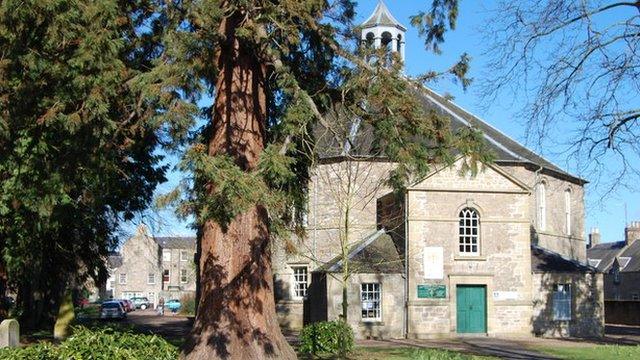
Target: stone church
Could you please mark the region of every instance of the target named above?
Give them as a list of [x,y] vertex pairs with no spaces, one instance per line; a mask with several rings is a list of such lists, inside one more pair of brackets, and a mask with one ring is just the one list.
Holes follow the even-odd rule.
[[[423,106],[448,117],[453,128],[473,126],[481,130],[496,159],[473,177],[460,171],[464,158],[449,166],[431,164],[431,174],[410,186],[399,196],[383,183],[393,165],[382,158],[366,156],[371,134],[356,121],[347,122],[345,134],[348,140],[341,146],[319,136],[320,158],[311,175],[305,238],[295,240],[298,252],[285,251],[285,245],[276,243],[273,248],[274,273],[279,321],[284,329],[299,329],[308,322],[338,319],[343,312],[343,299],[347,299],[347,320],[358,338],[425,338],[474,334],[489,336],[600,336],[603,332],[603,309],[602,274],[587,264],[584,231],[584,180],[569,173],[515,141],[489,124],[428,88],[419,89]],[[406,28],[395,19],[381,1],[371,16],[361,26],[362,40],[398,52],[404,61]]]

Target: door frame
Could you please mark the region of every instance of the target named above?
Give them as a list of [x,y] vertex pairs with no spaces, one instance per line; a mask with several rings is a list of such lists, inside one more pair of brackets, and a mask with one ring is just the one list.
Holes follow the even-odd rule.
[[[471,289],[478,290],[482,295],[482,307],[481,311],[482,317],[482,331],[466,331],[462,332],[460,328],[458,328],[458,319],[456,318],[456,329],[457,334],[487,334],[487,290],[486,285],[464,284],[458,284],[455,289],[456,293],[456,298],[461,289]],[[460,309],[460,299],[456,299],[456,317],[457,317],[459,313]],[[464,330],[470,330],[472,321],[468,324],[469,328]]]
[[[493,296],[490,295],[493,293],[493,280],[494,276],[491,274],[453,274],[449,276],[449,298],[450,320],[450,333],[457,336],[474,335],[488,335],[494,333],[493,315],[494,311]],[[485,319],[486,333],[457,333],[457,285],[468,285],[485,286],[486,291],[485,306]]]

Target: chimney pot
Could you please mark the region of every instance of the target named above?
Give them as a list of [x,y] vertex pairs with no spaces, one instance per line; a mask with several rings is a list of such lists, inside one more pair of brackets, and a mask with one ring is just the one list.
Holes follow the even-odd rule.
[[640,221],[632,221],[629,226],[628,225],[625,229],[625,241],[626,245],[629,245],[640,238]]
[[593,227],[589,235],[589,241],[588,248],[590,248],[600,243],[600,241],[601,237],[599,232],[599,228],[595,227]]

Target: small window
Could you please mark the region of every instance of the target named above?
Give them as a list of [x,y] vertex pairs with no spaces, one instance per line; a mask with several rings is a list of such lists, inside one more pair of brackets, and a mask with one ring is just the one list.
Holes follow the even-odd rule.
[[479,255],[479,217],[477,211],[471,208],[464,208],[459,215],[459,251],[461,255]]
[[294,287],[293,285],[294,292],[294,298],[302,298],[306,297],[307,293],[308,283],[308,270],[306,266],[297,266],[293,267],[292,266],[293,272]]
[[189,260],[189,256],[187,251],[185,250],[181,250],[180,253],[180,261],[184,262]]
[[572,303],[572,299],[571,284],[555,284],[553,292],[553,319],[555,320],[564,321],[571,320],[572,314],[571,307]]
[[155,284],[156,282],[155,277],[155,273],[149,273],[148,276],[148,284]]
[[565,231],[567,236],[571,236],[572,232],[571,231],[571,190],[567,189],[564,194],[565,196],[565,221],[566,227]]
[[544,182],[537,183],[536,190],[537,214],[537,220],[538,230],[542,231],[546,230],[546,186]]
[[380,283],[361,283],[361,295],[362,317],[362,321],[382,321],[381,312],[381,288]]
[[181,283],[187,283],[188,281],[187,273],[187,269],[181,269]]
[[163,272],[163,281],[164,283],[168,283],[170,280],[170,270],[166,269]]
[[171,261],[171,250],[169,249],[163,249],[162,252],[162,260],[167,262]]
[[636,301],[640,300],[640,295],[637,293],[632,293],[631,297],[632,299],[632,300]]
[[121,273],[119,276],[119,284],[123,284],[121,285],[127,284],[127,274],[125,273]]

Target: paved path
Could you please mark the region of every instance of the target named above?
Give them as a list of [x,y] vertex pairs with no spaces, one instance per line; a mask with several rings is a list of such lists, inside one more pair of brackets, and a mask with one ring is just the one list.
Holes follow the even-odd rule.
[[421,348],[433,348],[444,349],[479,355],[492,356],[507,359],[523,359],[546,360],[556,359],[555,357],[543,354],[530,349],[523,341],[507,339],[503,339],[484,337],[439,339],[427,340],[368,340],[358,341],[358,345],[373,347],[379,346],[384,347],[390,347],[403,346]]
[[[575,339],[515,338],[467,337],[447,339],[413,340],[367,340],[357,341],[358,345],[370,347],[396,347],[400,346],[422,348],[436,348],[481,355],[493,356],[505,359],[517,359],[550,360],[556,358],[543,354],[532,349],[539,347],[568,347],[591,346],[598,344],[619,344],[636,345],[640,344],[640,328],[618,327],[614,328],[607,326],[607,337],[599,339]],[[168,313],[163,316],[158,316],[155,312],[150,310],[142,311],[138,310],[129,314],[126,322],[132,325],[140,332],[159,335],[175,343],[181,343],[188,333],[193,323],[193,319]],[[296,334],[287,334],[287,339],[292,343],[298,342]]]

